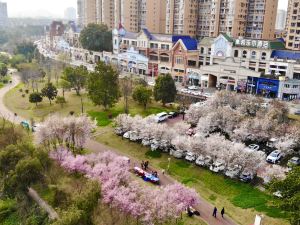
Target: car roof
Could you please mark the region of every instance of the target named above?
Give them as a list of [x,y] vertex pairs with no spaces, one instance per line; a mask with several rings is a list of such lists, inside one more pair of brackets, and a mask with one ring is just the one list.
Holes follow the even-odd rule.
[[157,116],[160,117],[160,116],[167,115],[167,113],[165,112],[161,112],[163,113],[158,113]]

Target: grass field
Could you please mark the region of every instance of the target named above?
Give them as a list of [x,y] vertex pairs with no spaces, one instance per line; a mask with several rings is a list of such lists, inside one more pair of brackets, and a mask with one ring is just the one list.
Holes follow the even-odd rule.
[[[97,120],[99,126],[106,126],[110,124],[112,120],[109,116],[112,115],[112,118],[125,111],[122,97],[120,100],[111,110],[105,111],[102,107],[96,106],[89,100],[86,94],[82,94],[82,96],[78,96],[73,92],[66,92],[65,96],[67,103],[62,107],[54,101],[51,106],[48,100],[44,98],[43,102],[38,104],[38,106],[28,102],[29,94],[24,93],[25,89],[27,89],[31,92],[30,88],[25,88],[24,84],[19,84],[18,86],[11,90],[7,93],[4,100],[5,104],[11,111],[15,112],[22,117],[28,119],[32,118],[38,121],[42,120],[50,114],[54,113],[58,113],[64,116],[68,115],[72,111],[76,114],[80,114],[82,110],[81,99],[82,97],[83,101],[83,109],[84,113],[88,113],[92,118]],[[151,114],[155,114],[164,111],[169,111],[173,108],[167,108],[163,107],[160,103],[153,101],[145,111],[143,107],[135,102],[130,98],[129,101],[129,112],[132,116],[138,114],[143,116],[147,116]],[[59,95],[62,95],[60,90]],[[22,97],[23,94],[26,97]],[[22,92],[19,91],[22,89]]]
[[[256,214],[265,214],[264,224],[281,225],[290,224],[284,219],[284,214],[277,208],[273,206],[275,199],[248,184],[243,183],[226,178],[224,176],[215,174],[206,169],[201,168],[195,165],[182,160],[177,160],[172,158],[169,172],[171,176],[185,184],[194,188],[200,193],[200,195],[218,207],[218,208],[225,207],[226,211],[234,220],[240,224],[249,224],[253,223]],[[169,155],[150,152],[148,148],[144,147],[139,144],[124,140],[120,137],[116,136],[111,129],[97,137],[97,141],[119,150],[123,154],[134,157],[140,160],[150,160],[150,163],[157,168],[166,169],[167,167]]]

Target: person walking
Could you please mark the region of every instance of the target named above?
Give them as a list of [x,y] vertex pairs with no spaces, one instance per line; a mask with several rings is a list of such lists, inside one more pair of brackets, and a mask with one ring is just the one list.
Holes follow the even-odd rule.
[[213,214],[213,215],[216,219],[217,215],[217,209],[218,208],[214,207]]
[[224,206],[221,211],[222,218],[224,218],[225,211]]

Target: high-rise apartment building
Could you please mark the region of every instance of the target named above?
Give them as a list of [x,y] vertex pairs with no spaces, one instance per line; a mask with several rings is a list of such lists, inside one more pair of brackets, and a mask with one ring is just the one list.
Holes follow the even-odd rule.
[[7,8],[7,3],[1,2],[0,2],[0,26],[6,26],[7,24],[8,17]]
[[277,15],[275,27],[275,29],[280,30],[284,30],[285,28],[287,13],[287,11],[285,10],[278,10]]
[[258,39],[273,39],[275,31],[275,22],[277,11],[278,0],[167,0],[166,33],[181,34],[192,35],[200,37],[216,37],[220,33],[225,33],[236,38],[242,36],[242,37]]
[[198,14],[199,16],[198,9],[199,1],[197,0],[167,0],[166,11],[166,31],[164,31],[168,34],[182,34],[196,36],[197,26]]
[[77,0],[77,22],[80,27],[83,27],[84,25],[85,11],[84,4],[84,0]]
[[96,4],[96,0],[83,0],[84,4],[84,12],[85,10],[84,17],[84,25],[86,25],[92,23],[96,23],[97,21],[96,19],[97,15]]
[[76,9],[73,7],[69,7],[65,9],[64,14],[64,18],[70,21],[75,21],[76,19]]
[[274,39],[275,37],[275,26],[277,14],[278,4],[278,0],[247,0],[248,6],[247,21],[247,25],[245,33],[246,33],[246,38],[259,39]]
[[286,24],[286,34],[287,32],[286,41],[286,48],[293,50],[300,50],[300,0],[289,0],[287,17]]
[[[84,18],[84,22],[81,23],[85,25],[89,23],[94,23],[103,24],[107,25],[109,29],[112,29],[118,27],[120,23],[124,26],[127,31],[133,32],[137,32],[146,26],[151,32],[158,33],[165,33],[166,7],[166,2],[159,0],[78,0],[78,14],[79,18]],[[83,1],[84,8],[82,13],[80,13],[79,6],[81,6]]]

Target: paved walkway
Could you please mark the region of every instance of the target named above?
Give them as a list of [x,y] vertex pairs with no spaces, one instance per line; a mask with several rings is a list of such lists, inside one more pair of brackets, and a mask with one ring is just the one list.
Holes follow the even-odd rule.
[[[216,218],[213,217],[212,214],[214,206],[212,205],[200,196],[199,195],[201,204],[195,208],[200,212],[200,214],[202,219],[210,225],[236,225],[236,223],[227,216],[225,215],[222,219],[220,214],[221,208],[218,209],[218,217]],[[90,150],[96,153],[110,150],[120,155],[124,155],[125,154],[116,149],[112,148],[100,143],[93,140],[89,140],[86,145],[85,147]],[[161,185],[166,185],[171,184],[175,182],[175,179],[171,178],[170,176],[161,174],[160,170],[156,168],[151,167],[151,164],[148,170],[153,171],[158,171],[159,176],[161,183]],[[141,162],[127,155],[130,159],[132,164],[132,166],[137,165],[139,166]]]
[[[225,215],[224,220],[219,213],[221,209],[218,209],[218,218],[212,217],[213,207],[215,207],[200,196],[201,204],[196,208],[200,213],[202,219],[206,221],[210,225],[236,225],[236,223],[232,221],[229,217]],[[0,114],[12,122],[16,123],[20,123],[24,119],[19,116],[15,117],[13,112],[10,112],[5,106],[3,102],[4,95],[11,89],[15,87],[19,82],[19,78],[16,76],[12,76],[12,84],[10,84],[1,89],[0,90]],[[109,150],[117,153],[118,154],[123,155],[125,154],[116,149],[111,148],[107,146],[93,140],[89,140],[85,147],[95,152],[101,152]],[[166,175],[162,175],[159,171],[160,181],[161,179],[161,185],[165,185],[174,183],[175,181],[174,179]],[[48,209],[53,209],[45,202],[39,206],[45,207],[44,203],[46,204],[46,208],[43,208],[49,213],[49,217],[55,216],[54,211]],[[137,160],[130,157],[133,164],[139,165],[141,164]],[[149,170],[161,171],[150,166]]]

